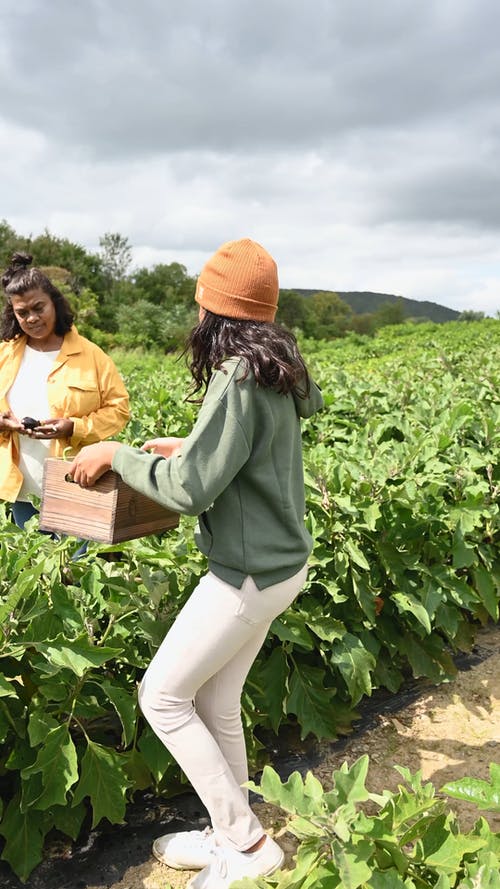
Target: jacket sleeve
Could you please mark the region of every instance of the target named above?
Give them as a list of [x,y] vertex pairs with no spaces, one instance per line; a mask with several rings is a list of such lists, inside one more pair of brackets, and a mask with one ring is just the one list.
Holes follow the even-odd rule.
[[249,428],[244,429],[239,417],[220,402],[213,402],[208,410],[202,409],[190,435],[186,438],[179,453],[167,459],[125,446],[118,450],[113,460],[112,468],[119,473],[127,484],[168,508],[185,515],[198,515],[207,509],[226,488],[250,456]]
[[70,440],[71,447],[80,448],[85,445],[104,440],[121,431],[130,417],[128,392],[114,363],[103,351],[96,358],[96,369],[101,403],[99,408],[85,416],[69,416],[74,424],[73,434]]

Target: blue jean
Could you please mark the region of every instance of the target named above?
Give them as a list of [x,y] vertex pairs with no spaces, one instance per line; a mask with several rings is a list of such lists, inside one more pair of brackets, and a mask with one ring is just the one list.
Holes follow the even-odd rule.
[[[38,514],[38,510],[36,508],[31,502],[23,501],[17,501],[11,504],[11,509],[15,524],[23,530],[25,525],[33,516]],[[46,531],[41,533],[47,533]]]
[[[15,524],[23,530],[25,525],[33,516],[40,514],[38,510],[31,502],[25,501],[16,501],[10,505]],[[86,553],[88,545],[88,541],[83,541],[81,547],[72,555],[72,560],[76,560],[82,555]],[[40,533],[46,534],[50,536],[54,539],[56,535],[50,532],[40,529]]]

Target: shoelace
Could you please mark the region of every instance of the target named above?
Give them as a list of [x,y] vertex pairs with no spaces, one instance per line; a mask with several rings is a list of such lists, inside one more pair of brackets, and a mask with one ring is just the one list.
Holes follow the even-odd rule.
[[209,825],[208,824],[202,832],[202,836],[207,838],[213,835],[213,828]]
[[200,835],[200,832],[196,830],[189,832],[191,836],[192,843],[197,847],[205,847],[205,840],[210,840],[213,836],[213,828],[209,825],[207,825]]
[[210,850],[210,854],[213,856],[214,860],[210,865],[210,867],[214,867],[215,870],[220,877],[225,878],[228,872],[227,863],[223,848],[219,846],[215,846],[214,848]]

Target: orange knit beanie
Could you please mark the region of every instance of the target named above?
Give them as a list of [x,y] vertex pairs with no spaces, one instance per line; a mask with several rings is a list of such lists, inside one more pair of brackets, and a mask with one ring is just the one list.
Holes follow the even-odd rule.
[[267,251],[259,244],[249,239],[244,239],[224,243],[207,262],[199,275],[195,296],[195,300],[205,309],[219,315],[234,318],[262,321],[273,321],[277,310],[279,287],[276,263]]

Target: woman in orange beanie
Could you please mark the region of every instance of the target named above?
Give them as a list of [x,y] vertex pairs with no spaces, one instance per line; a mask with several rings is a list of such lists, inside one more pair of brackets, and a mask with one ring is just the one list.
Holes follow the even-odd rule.
[[206,264],[198,279],[195,299],[200,307],[200,319],[189,338],[194,394],[202,391],[204,397],[197,421],[187,439],[161,438],[146,442],[140,450],[110,442],[85,447],[69,470],[80,485],[90,485],[111,466],[132,487],[178,512],[198,516],[196,542],[208,560],[208,570],[171,627],[143,679],[138,698],[145,717],[186,774],[209,812],[213,827],[200,831],[168,834],[155,840],[153,852],[161,861],[177,869],[202,869],[187,885],[193,889],[227,889],[235,879],[271,874],[284,863],[282,850],[264,830],[249,805],[245,782],[249,779],[239,701],[244,681],[274,618],[290,605],[304,585],[312,542],[304,523],[305,504],[299,418],[310,416],[323,405],[320,392],[309,377],[293,335],[274,323],[279,291],[276,264],[267,251],[254,241],[246,239],[224,244]]

